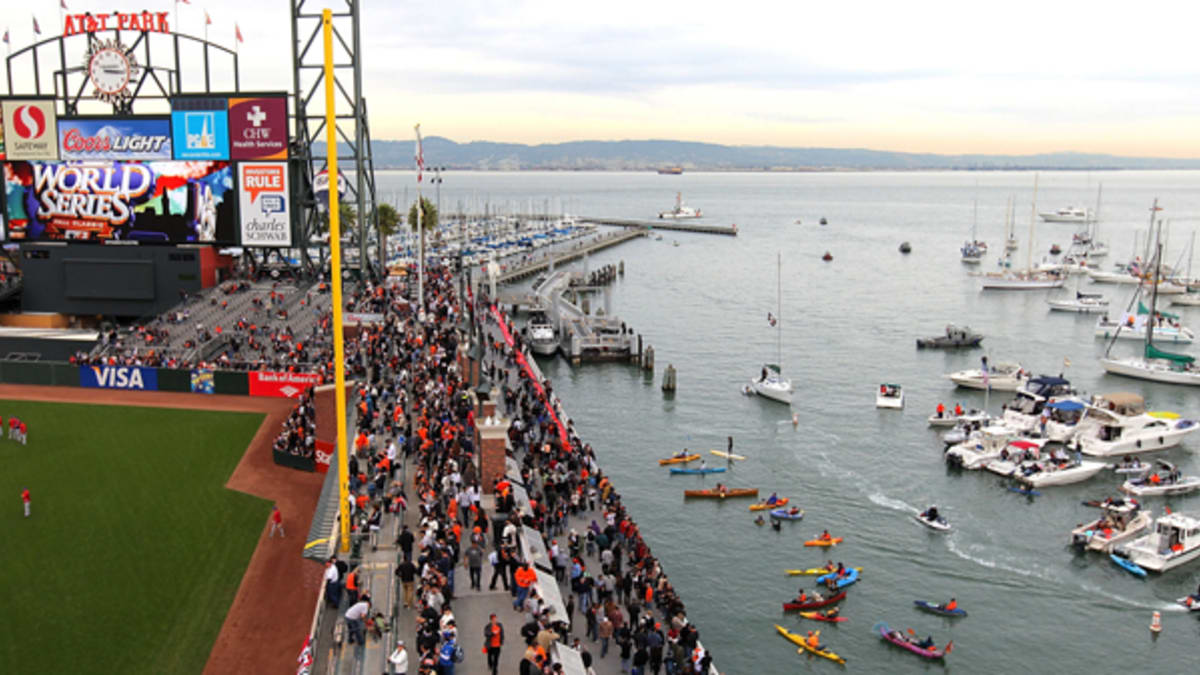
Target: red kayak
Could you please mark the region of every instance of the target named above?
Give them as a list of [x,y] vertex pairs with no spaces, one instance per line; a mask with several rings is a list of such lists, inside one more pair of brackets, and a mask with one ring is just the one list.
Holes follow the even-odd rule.
[[843,600],[847,594],[844,590],[823,600],[818,601],[800,602],[795,601],[783,603],[783,609],[786,611],[815,609],[827,606]]

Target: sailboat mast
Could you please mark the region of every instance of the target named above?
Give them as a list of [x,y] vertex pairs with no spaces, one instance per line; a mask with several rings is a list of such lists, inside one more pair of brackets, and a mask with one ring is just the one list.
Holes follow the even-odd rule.
[[[1152,338],[1155,321],[1157,296],[1158,294],[1158,278],[1160,273],[1161,263],[1162,246],[1156,234],[1155,274],[1151,281],[1152,285],[1152,292],[1150,312],[1147,323],[1147,327],[1146,342],[1147,346],[1152,346]],[[1157,205],[1157,197],[1151,207],[1151,233],[1153,229],[1155,217],[1160,208]],[[1146,239],[1149,240],[1150,231]],[[1158,234],[1161,235],[1161,226]]]
[[1035,173],[1035,178],[1033,190],[1033,195],[1031,209],[1031,218],[1029,236],[1029,241],[1027,245],[1027,273],[1032,274],[1032,252],[1034,233],[1036,218],[1036,201],[1038,182],[1038,174]]
[[1096,208],[1093,215],[1093,220],[1092,241],[1094,245],[1098,241],[1099,223],[1101,207],[1102,189],[1102,183],[1099,183],[1098,190]]
[[777,321],[779,324],[779,329],[777,332],[777,362],[782,376],[782,355],[781,347],[782,325],[781,302],[781,252],[777,252]]

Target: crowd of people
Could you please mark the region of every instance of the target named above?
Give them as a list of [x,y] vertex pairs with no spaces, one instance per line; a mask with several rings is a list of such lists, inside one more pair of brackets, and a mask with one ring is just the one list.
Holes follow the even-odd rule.
[[281,431],[273,443],[273,450],[305,458],[314,456],[316,436],[316,420],[313,405],[313,395],[311,388],[298,397],[297,404],[282,425]]
[[[482,590],[484,560],[491,569],[489,589],[500,585],[511,593],[524,649],[519,670],[524,675],[561,672],[553,660],[554,644],[576,647],[588,667],[613,652],[625,671],[660,673],[708,672],[711,662],[672,585],[624,507],[618,492],[598,466],[593,449],[578,437],[546,381],[537,381],[525,367],[528,355],[506,318],[484,298],[459,300],[449,268],[430,268],[425,285],[426,322],[418,323],[401,287],[365,285],[349,293],[348,307],[383,315],[380,323],[362,327],[347,349],[347,363],[360,371],[351,484],[355,534],[369,537],[383,511],[406,513],[411,493],[417,527],[403,526],[396,541],[400,557],[395,571],[403,591],[403,607],[415,612],[415,640],[403,640],[392,653],[392,667],[409,662],[408,643],[418,673],[451,673],[465,654],[486,653],[490,672],[498,673],[506,617],[492,617],[481,636],[459,635],[453,605],[465,582],[471,590]],[[499,388],[498,408],[510,421],[509,454],[520,467],[520,478],[493,480],[494,509],[485,509],[474,440],[476,413],[467,379],[455,358],[461,337],[456,329],[461,313],[471,306],[486,351],[482,366]],[[363,599],[371,594],[344,562],[334,559],[327,564],[327,601],[343,611],[352,640],[361,641],[374,618]],[[542,533],[556,579],[566,587],[564,608],[557,608],[538,593],[537,574],[522,556],[521,525]],[[411,476],[397,477],[403,466],[411,466]],[[455,576],[460,567],[468,572],[467,580]],[[519,487],[529,501],[514,499]]]

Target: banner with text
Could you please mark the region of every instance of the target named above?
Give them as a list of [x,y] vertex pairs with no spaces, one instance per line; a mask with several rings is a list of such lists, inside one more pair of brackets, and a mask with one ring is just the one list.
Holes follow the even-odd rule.
[[249,372],[249,395],[256,396],[295,398],[311,387],[321,384],[321,375],[313,373],[301,373],[258,371]]
[[260,246],[290,247],[292,241],[290,220],[287,206],[288,198],[287,163],[279,162],[263,163],[243,162],[238,164],[240,192],[240,212],[241,246]]
[[5,157],[10,160],[58,160],[57,115],[54,100],[35,100],[7,99],[0,103],[2,123],[5,133]]
[[171,99],[171,125],[172,129],[174,158],[182,160],[229,160],[228,99],[211,97],[187,97]]
[[136,119],[102,118],[73,119],[61,117],[58,121],[59,154],[62,160],[170,160],[172,156],[170,123],[168,118],[140,118]]
[[157,391],[157,372],[155,368],[128,366],[80,366],[80,387]]
[[286,160],[288,156],[287,101],[282,95],[272,97],[230,98],[228,116],[231,160]]

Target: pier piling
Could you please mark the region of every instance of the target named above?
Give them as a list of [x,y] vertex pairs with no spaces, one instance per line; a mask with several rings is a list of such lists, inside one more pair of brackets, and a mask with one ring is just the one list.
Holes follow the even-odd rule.
[[672,364],[669,364],[664,372],[664,375],[662,385],[662,389],[664,392],[673,393],[676,389],[676,371]]

